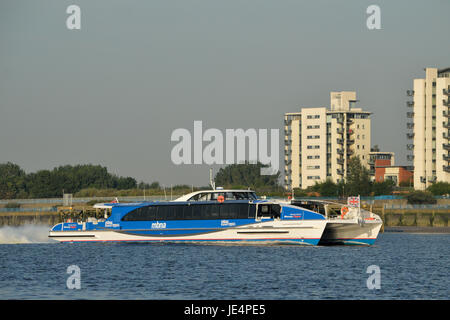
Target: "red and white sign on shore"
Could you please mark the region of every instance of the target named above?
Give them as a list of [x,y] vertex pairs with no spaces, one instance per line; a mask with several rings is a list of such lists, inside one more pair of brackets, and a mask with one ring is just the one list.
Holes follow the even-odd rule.
[[360,196],[356,196],[358,197],[348,197],[347,201],[347,205],[352,207],[356,207],[359,208],[360,206]]

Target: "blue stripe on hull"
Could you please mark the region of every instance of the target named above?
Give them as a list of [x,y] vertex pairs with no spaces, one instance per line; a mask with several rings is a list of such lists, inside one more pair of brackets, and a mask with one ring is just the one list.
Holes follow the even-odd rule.
[[375,243],[376,239],[370,239],[364,238],[366,239],[332,239],[322,240],[319,245],[372,245]]

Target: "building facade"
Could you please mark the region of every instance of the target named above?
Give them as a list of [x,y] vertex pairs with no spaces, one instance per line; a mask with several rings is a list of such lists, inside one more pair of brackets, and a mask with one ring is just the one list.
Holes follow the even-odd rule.
[[325,107],[313,108],[302,108],[300,112],[286,113],[284,117],[285,131],[285,176],[284,181],[286,189],[299,188],[303,189],[330,178],[336,183],[346,178],[348,160],[353,156],[358,156],[364,166],[368,167],[371,138],[371,131],[370,112],[364,111],[360,108],[356,108],[356,92],[330,92],[330,110]]
[[408,122],[407,127],[412,130],[407,134],[407,138],[414,142],[408,144],[406,149],[413,151],[413,155],[408,155],[408,159],[413,161],[414,165],[414,189],[424,190],[433,183],[439,181],[450,182],[450,107],[449,99],[450,89],[450,68],[443,69],[431,68],[425,68],[425,79],[414,79],[414,89],[407,92],[407,95],[413,98],[413,101],[407,101],[407,106],[413,110],[407,112],[407,117],[414,122]]

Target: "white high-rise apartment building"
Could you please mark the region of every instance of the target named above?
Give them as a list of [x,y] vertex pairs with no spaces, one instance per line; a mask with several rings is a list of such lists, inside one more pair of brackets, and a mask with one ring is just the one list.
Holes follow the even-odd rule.
[[363,164],[368,167],[371,139],[371,127],[370,112],[355,107],[357,101],[355,92],[330,92],[330,110],[324,107],[314,108],[302,108],[300,112],[286,113],[284,117],[285,129],[285,189],[298,188],[304,189],[315,184],[315,182],[322,182],[329,178],[336,182],[346,178],[348,161],[353,156],[359,156]]
[[413,91],[409,90],[406,95],[413,97],[413,101],[408,101],[406,105],[414,109],[407,113],[408,118],[413,119],[413,123],[408,123],[408,128],[414,132],[406,134],[408,138],[413,140],[413,144],[407,144],[408,150],[414,150],[414,157],[408,156],[409,159],[414,161],[414,189],[424,190],[433,183],[439,181],[450,182],[450,107],[449,99],[450,91],[450,68],[438,70],[437,68],[425,68],[425,79],[414,79],[414,87]]

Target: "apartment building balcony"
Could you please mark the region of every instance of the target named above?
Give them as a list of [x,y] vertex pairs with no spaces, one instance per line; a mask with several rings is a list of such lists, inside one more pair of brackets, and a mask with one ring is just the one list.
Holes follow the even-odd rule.
[[350,149],[347,149],[347,155],[350,156],[354,154],[355,153],[354,150]]
[[450,155],[448,154],[446,155],[445,153],[443,156],[443,160],[446,161],[450,162]]
[[449,100],[445,100],[445,98],[442,103],[443,105],[449,107],[450,105],[450,101]]
[[408,118],[413,118],[414,116],[414,112],[407,112],[406,114]]
[[444,164],[443,169],[444,171],[450,173],[450,166],[445,166]]
[[337,153],[341,155],[345,154],[344,153],[344,149],[337,149]]
[[447,133],[443,132],[443,138],[446,139],[450,139],[450,137]]
[[349,136],[354,134],[354,131],[351,129],[350,128],[347,132],[348,137]]
[[340,138],[337,138],[337,144],[343,145],[344,144],[344,140]]
[[443,116],[449,118],[450,118],[450,111],[445,112],[447,111],[443,111]]
[[449,129],[450,129],[450,122],[443,122],[443,127]]
[[342,125],[344,122],[344,118],[342,117],[338,117],[337,119],[336,117],[337,123]]
[[342,128],[337,128],[336,132],[339,134],[342,134],[346,131]]
[[350,125],[354,123],[354,122],[351,118],[347,118],[347,124]]
[[406,103],[407,107],[414,107],[414,101],[407,101]]
[[347,145],[351,145],[355,143],[355,140],[353,139],[347,139]]
[[338,175],[344,175],[344,171],[340,169],[336,169],[338,170],[336,171]]
[[337,163],[341,165],[343,165],[345,163],[344,158],[340,157],[338,158],[337,159]]
[[414,155],[407,155],[407,161],[414,161]]
[[443,89],[443,94],[446,95],[450,95],[450,88],[448,89]]
[[414,137],[414,133],[408,133],[406,134],[407,138],[408,139],[413,139]]
[[414,150],[414,144],[408,144],[406,145],[407,149],[408,150]]
[[408,122],[407,125],[407,129],[414,129],[414,123],[412,122]]
[[448,151],[450,151],[450,145],[448,142],[447,144],[443,144],[443,148]]
[[414,94],[414,90],[407,90],[406,92],[407,96],[413,96]]

